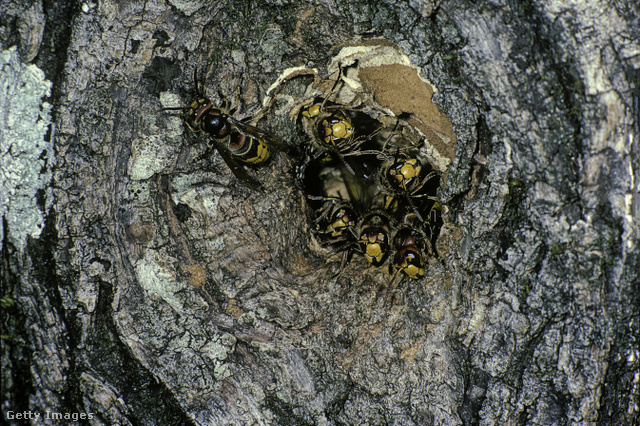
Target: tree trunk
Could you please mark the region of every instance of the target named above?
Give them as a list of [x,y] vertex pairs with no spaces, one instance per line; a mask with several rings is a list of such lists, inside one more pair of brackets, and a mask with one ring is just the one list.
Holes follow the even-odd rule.
[[[150,424],[310,424],[331,425],[586,424],[637,425],[640,421],[638,338],[640,334],[640,201],[638,187],[640,176],[640,19],[636,2],[454,1],[289,1],[182,3],[151,0],[143,3],[106,1],[73,7],[36,1],[23,7],[2,3],[2,197],[2,414],[9,424],[21,424],[21,415],[35,423]],[[341,270],[341,257],[318,245],[299,172],[303,156],[278,153],[269,166],[245,170],[261,182],[263,190],[250,190],[235,177],[218,153],[206,151],[207,137],[190,132],[167,106],[187,105],[193,100],[195,70],[208,97],[222,103],[221,95],[241,106],[238,116],[259,110],[267,90],[288,67],[316,68],[322,78],[340,47],[374,43],[397,46],[436,89],[432,100],[451,123],[452,138],[439,149],[447,162],[439,192],[444,224],[424,279],[391,279],[386,267],[374,268],[357,255]],[[309,142],[290,117],[291,107],[279,97],[258,124],[294,148]],[[312,78],[303,76],[283,85],[285,95],[302,92]],[[39,103],[49,87],[31,61],[51,80],[51,124],[47,134],[48,106]],[[368,89],[379,101],[389,86],[384,78]]]

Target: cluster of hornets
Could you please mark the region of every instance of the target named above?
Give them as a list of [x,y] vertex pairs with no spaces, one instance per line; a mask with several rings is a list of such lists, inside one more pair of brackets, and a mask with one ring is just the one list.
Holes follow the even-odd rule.
[[324,96],[314,96],[297,105],[290,114],[304,136],[301,148],[297,151],[277,137],[255,126],[265,111],[248,119],[233,118],[237,111],[223,95],[221,105],[217,105],[201,93],[197,77],[194,73],[196,98],[189,106],[166,108],[162,110],[182,111],[182,118],[190,130],[207,135],[210,150],[217,150],[236,177],[247,187],[256,190],[262,186],[249,169],[269,164],[273,149],[299,158],[296,176],[314,216],[311,220],[315,236],[322,244],[331,248],[331,254],[342,252],[341,273],[353,253],[361,254],[370,264],[379,267],[387,263],[392,282],[399,274],[417,280],[424,276],[427,256],[437,257],[435,243],[442,225],[441,206],[436,196],[440,181],[440,172],[434,169],[420,152],[420,146],[404,137],[402,129],[409,125],[397,117],[394,125],[385,125],[360,109],[332,99],[341,80],[344,67],[339,66],[337,77],[324,79],[333,86]]

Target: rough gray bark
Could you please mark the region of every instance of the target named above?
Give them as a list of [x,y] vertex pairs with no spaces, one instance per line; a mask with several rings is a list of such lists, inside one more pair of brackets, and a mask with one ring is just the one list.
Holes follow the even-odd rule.
[[[2,51],[16,43],[24,61],[34,60],[53,82],[54,157],[50,196],[41,190],[46,226],[38,238],[5,225],[2,250],[2,408],[4,419],[12,412],[92,413],[91,424],[532,424],[638,424],[640,418],[638,342],[640,313],[639,138],[640,20],[635,2],[488,1],[290,2],[285,1],[196,3],[127,3],[107,1],[71,9],[35,2],[20,11],[3,4]],[[424,280],[400,283],[391,301],[384,297],[389,275],[356,258],[337,279],[333,277],[339,265],[311,241],[304,197],[293,176],[296,159],[278,155],[273,166],[257,172],[270,191],[253,193],[238,183],[218,155],[193,163],[202,145],[179,121],[159,111],[161,91],[189,101],[196,67],[209,94],[233,97],[239,85],[243,104],[254,108],[283,69],[294,66],[325,67],[336,46],[377,36],[399,46],[439,90],[433,99],[452,122],[458,145],[440,196],[447,208],[440,246],[442,261],[433,261]],[[288,112],[276,106],[261,123],[290,143],[302,143]],[[67,50],[50,48],[68,42]]]

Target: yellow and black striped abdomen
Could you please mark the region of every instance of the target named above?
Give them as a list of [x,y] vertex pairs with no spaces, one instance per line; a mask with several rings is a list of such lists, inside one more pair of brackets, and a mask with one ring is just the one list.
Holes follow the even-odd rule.
[[247,164],[256,165],[260,165],[265,163],[269,160],[270,154],[270,148],[265,142],[255,137],[239,132],[233,132],[230,137],[229,148],[235,159]]

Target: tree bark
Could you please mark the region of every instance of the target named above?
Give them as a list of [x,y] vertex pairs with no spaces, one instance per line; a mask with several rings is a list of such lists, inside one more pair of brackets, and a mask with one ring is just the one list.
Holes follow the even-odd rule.
[[[32,423],[59,424],[59,419],[97,424],[370,424],[374,425],[569,424],[637,425],[640,421],[638,338],[640,334],[640,146],[640,17],[635,2],[453,1],[284,1],[189,3],[150,1],[144,3],[103,1],[73,8],[36,1],[22,9],[4,4],[5,17],[0,20],[2,50],[18,45],[2,68],[4,87],[37,87],[30,99],[41,99],[48,85],[19,79],[31,60],[52,82],[52,126],[48,136],[27,132],[9,137],[16,121],[35,128],[47,122],[46,106],[29,104],[33,115],[11,115],[23,98],[19,91],[5,91],[2,139],[4,203],[2,259],[2,413],[9,424],[21,424],[19,414],[32,416]],[[400,48],[437,90],[432,100],[451,122],[455,140],[438,196],[444,207],[444,224],[438,244],[439,259],[430,258],[425,279],[391,281],[385,268],[374,268],[355,256],[339,275],[340,256],[332,256],[312,238],[311,216],[297,175],[302,158],[278,154],[269,167],[248,170],[269,190],[253,191],[240,184],[217,153],[198,160],[207,142],[162,107],[192,102],[195,70],[208,97],[234,99],[239,88],[240,114],[258,110],[266,92],[286,68],[302,66],[326,73],[329,61],[342,46],[382,40]],[[259,124],[294,147],[306,143],[285,103],[275,103]],[[41,178],[15,183],[8,178],[21,164]],[[21,226],[38,210],[44,225]],[[37,199],[33,206],[16,201],[24,186],[33,190],[19,199]],[[300,91],[309,81],[302,78],[284,90]],[[16,151],[19,137],[33,145]]]

